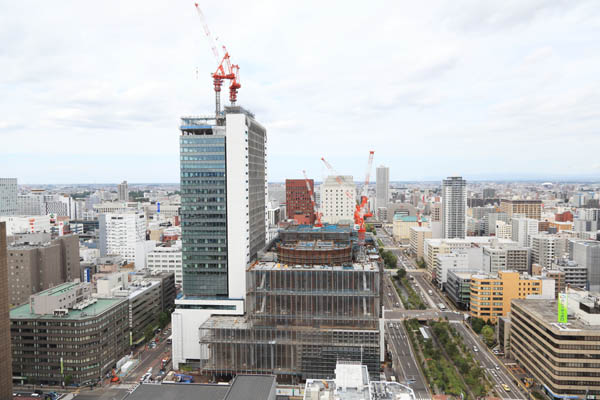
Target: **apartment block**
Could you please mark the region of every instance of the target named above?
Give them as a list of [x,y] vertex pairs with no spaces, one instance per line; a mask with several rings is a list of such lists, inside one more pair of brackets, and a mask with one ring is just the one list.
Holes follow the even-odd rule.
[[28,301],[30,295],[57,285],[80,277],[79,241],[77,235],[69,235],[51,239],[50,234],[41,233],[16,236],[7,249],[8,256],[9,284],[9,299],[11,305],[15,306]]
[[424,258],[424,252],[425,240],[432,238],[432,232],[431,228],[420,226],[414,226],[410,228],[410,247],[412,254],[416,255],[416,259],[420,259]]
[[523,200],[501,199],[500,204],[500,211],[506,213],[511,219],[514,214],[523,214],[526,218],[530,218],[538,220],[542,219],[541,218],[541,212],[542,200]]
[[388,167],[382,165],[376,168],[376,204],[375,202],[377,208],[387,208],[389,200],[389,167]]
[[[123,299],[100,299],[81,297],[79,288],[85,284],[73,283],[65,283],[32,296],[29,302],[10,310],[13,376],[21,377],[21,384],[29,384],[61,386],[69,376],[73,384],[82,385],[96,383],[109,372],[117,361],[130,351],[127,301]],[[45,306],[49,303],[60,304],[60,308],[50,310]],[[52,297],[60,297],[62,300],[52,301]]]
[[482,270],[488,273],[494,274],[502,270],[513,270],[521,273],[529,271],[529,266],[530,250],[526,247],[517,246],[516,243],[498,245],[493,243],[491,245],[483,246],[483,251]]
[[466,212],[467,208],[466,181],[460,177],[449,177],[442,182],[442,230],[444,238],[465,238],[466,234]]
[[114,255],[120,255],[129,263],[135,263],[137,268],[144,268],[146,253],[146,218],[144,213],[140,211],[129,211],[131,212],[111,213],[107,213],[99,215],[100,245],[100,252],[101,256]]
[[555,299],[554,287],[555,285],[554,280],[535,277],[520,276],[519,272],[515,271],[499,271],[497,275],[479,274],[471,276],[470,307],[470,316],[477,317],[496,324],[498,317],[506,316],[511,310],[510,306],[513,299],[524,299],[533,296],[540,298],[551,299]]
[[552,264],[552,270],[558,270],[564,272],[564,285],[576,288],[587,289],[588,285],[588,271],[586,266],[581,266],[576,262],[571,260],[565,259],[559,259]]
[[600,241],[584,240],[569,240],[568,244],[569,252],[569,259],[576,262],[578,265],[587,269],[587,289],[593,292],[600,293]]
[[355,207],[355,195],[356,187],[354,182],[352,176],[328,176],[325,181],[321,186],[321,203],[323,215],[322,221],[331,224],[336,224],[342,222],[353,223]]
[[539,228],[538,221],[534,219],[530,218],[512,218],[511,221],[512,229],[511,227],[512,240],[519,243],[522,246],[526,247],[531,245],[530,241],[530,237],[539,233]]
[[547,234],[538,234],[530,237],[531,242],[532,260],[531,259],[532,264],[538,264],[545,268],[550,268],[554,261],[564,256],[568,250],[566,237]]

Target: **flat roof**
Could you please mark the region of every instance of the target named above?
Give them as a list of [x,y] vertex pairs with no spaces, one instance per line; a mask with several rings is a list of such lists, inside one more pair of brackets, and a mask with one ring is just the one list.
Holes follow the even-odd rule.
[[249,399],[258,400],[268,400],[274,384],[276,384],[276,377],[273,375],[237,375],[234,380],[224,400],[245,400]]
[[69,320],[84,319],[101,314],[105,312],[114,306],[127,300],[124,298],[100,298],[94,303],[81,310],[69,309],[67,316],[54,316],[54,314],[36,314],[30,311],[30,307],[29,303],[21,305],[10,310],[10,319],[34,319],[57,320]]
[[231,386],[229,385],[203,384],[163,384],[159,385],[153,384],[141,384],[128,396],[128,400],[206,400],[224,400]]
[[380,271],[376,262],[361,263],[354,263],[340,266],[320,265],[291,265],[273,262],[260,262],[255,265],[249,267],[248,270],[298,270],[330,270],[339,271],[346,270],[369,271]]
[[80,285],[80,283],[74,282],[68,282],[53,287],[40,292],[33,294],[36,296],[56,296],[62,294],[63,294]]
[[531,314],[555,328],[558,332],[563,331],[568,332],[568,330],[582,330],[591,331],[597,334],[600,329],[600,325],[595,325],[589,324],[579,318],[573,317],[569,311],[568,316],[568,324],[557,324],[558,301],[555,299],[513,299],[512,303],[525,310]]

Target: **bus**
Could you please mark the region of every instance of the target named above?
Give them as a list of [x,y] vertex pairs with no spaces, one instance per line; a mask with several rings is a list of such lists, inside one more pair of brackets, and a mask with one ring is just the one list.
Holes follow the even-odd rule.
[[440,303],[437,305],[440,310],[443,311],[447,308],[446,307],[443,303]]
[[170,335],[167,339],[167,341],[166,339],[167,344],[172,344],[172,335]]

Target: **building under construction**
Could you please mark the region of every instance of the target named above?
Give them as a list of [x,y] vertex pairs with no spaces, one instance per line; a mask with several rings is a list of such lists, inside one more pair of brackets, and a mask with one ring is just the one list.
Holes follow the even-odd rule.
[[200,327],[200,342],[205,345],[209,356],[202,366],[202,372],[215,375],[256,374],[272,373],[279,375],[278,381],[297,381],[310,378],[333,377],[336,363],[340,360],[362,361],[374,377],[379,375],[380,349],[379,314],[380,310],[380,267],[374,263],[332,267],[326,266],[292,266],[270,262],[253,265],[247,272],[248,290],[246,317],[212,317]]

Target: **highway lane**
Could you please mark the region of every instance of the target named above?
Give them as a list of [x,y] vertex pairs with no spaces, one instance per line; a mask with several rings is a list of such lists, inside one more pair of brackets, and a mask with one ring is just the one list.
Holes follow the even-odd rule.
[[417,399],[432,399],[427,385],[419,369],[416,364],[415,358],[410,345],[408,336],[402,322],[388,322],[386,325],[386,334],[388,347],[392,355],[394,369],[400,383],[406,384],[412,388]]
[[170,357],[171,353],[171,345],[167,344],[165,335],[159,335],[161,340],[155,349],[147,349],[140,352],[137,358],[140,361],[131,373],[127,377],[124,381],[126,383],[137,383],[144,374],[152,367],[152,376],[156,377],[159,372],[161,361],[163,357]]
[[[462,337],[465,344],[472,353],[475,359],[486,372],[494,383],[496,391],[501,398],[506,399],[526,399],[527,397],[523,395],[519,387],[514,382],[512,377],[504,365],[496,358],[492,355],[486,345],[468,327],[461,323],[454,323],[453,325]],[[504,391],[503,384],[507,385],[511,391]],[[477,351],[473,350],[477,347]]]

